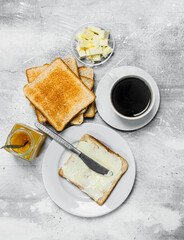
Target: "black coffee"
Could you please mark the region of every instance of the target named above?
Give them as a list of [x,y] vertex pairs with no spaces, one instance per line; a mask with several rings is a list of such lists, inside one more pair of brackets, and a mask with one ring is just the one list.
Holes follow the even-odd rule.
[[137,78],[130,77],[130,78],[123,79],[121,80],[113,87],[112,92],[111,99],[112,97],[112,102],[116,110],[121,114],[130,117],[135,117],[142,114],[143,113],[147,110],[150,104],[151,100],[151,93],[149,87],[141,80]]

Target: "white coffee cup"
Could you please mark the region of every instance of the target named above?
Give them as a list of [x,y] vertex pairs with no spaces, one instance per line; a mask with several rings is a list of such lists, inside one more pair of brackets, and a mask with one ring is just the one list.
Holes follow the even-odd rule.
[[[113,74],[111,74],[111,78],[112,76],[115,80],[110,90],[110,99],[111,107],[116,114],[120,117],[124,119],[130,120],[132,121],[136,120],[141,119],[148,115],[153,108],[153,107],[155,103],[155,97],[154,86],[152,82],[152,81],[148,80],[152,77],[150,75],[143,70],[135,67],[131,67],[130,70],[131,68],[135,69],[131,75],[131,72],[127,72],[127,74],[125,74],[120,78],[115,78],[117,77]],[[151,94],[151,97],[149,106],[143,112],[136,116],[128,116],[124,115],[117,110],[114,105],[112,101],[112,92],[114,88],[119,82],[124,80],[128,78],[136,78],[143,81],[149,89]]]

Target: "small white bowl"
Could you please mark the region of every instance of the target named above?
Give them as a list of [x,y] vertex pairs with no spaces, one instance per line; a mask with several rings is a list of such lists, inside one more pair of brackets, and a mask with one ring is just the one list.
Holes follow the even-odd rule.
[[[91,67],[97,66],[101,65],[105,63],[109,60],[113,53],[115,48],[115,41],[113,37],[111,29],[110,29],[107,27],[101,25],[97,23],[94,23],[91,22],[84,24],[77,28],[73,34],[71,44],[72,51],[76,59],[83,64],[88,66]],[[100,28],[103,30],[109,31],[109,42],[108,40],[109,45],[112,49],[112,51],[105,59],[102,55],[102,60],[99,62],[94,63],[90,60],[88,58],[80,59],[79,55],[76,49],[78,42],[75,38],[76,34],[80,32],[83,28],[87,28],[89,24]]]
[[[153,107],[155,103],[155,96],[154,87],[150,81],[146,81],[148,80],[141,74],[128,74],[126,75],[125,75],[121,78],[117,78],[114,83],[111,87],[110,94],[110,99],[111,107],[115,113],[119,116],[124,119],[131,120],[131,121],[141,119],[148,115],[153,108]],[[147,109],[141,114],[137,116],[133,117],[129,117],[122,114],[117,111],[112,102],[112,91],[114,87],[118,82],[122,81],[128,78],[137,78],[143,81],[148,87],[151,93],[151,102]]]

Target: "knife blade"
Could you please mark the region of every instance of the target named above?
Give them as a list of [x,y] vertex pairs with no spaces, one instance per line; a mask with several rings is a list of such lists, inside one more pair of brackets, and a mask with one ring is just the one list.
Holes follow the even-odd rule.
[[68,149],[79,156],[82,161],[92,170],[99,174],[105,175],[108,176],[112,176],[113,174],[113,172],[104,167],[89,157],[85,154],[80,151],[76,148],[70,143],[58,134],[57,134],[46,126],[36,122],[35,125],[38,129],[45,133],[59,143],[63,145]]

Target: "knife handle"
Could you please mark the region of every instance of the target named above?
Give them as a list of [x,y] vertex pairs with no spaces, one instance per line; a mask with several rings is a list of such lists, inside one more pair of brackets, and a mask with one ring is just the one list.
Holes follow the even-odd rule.
[[78,155],[82,154],[81,153],[80,151],[67,141],[63,138],[62,137],[55,133],[47,127],[39,123],[35,123],[35,126],[43,132],[45,133],[56,141],[60,143],[65,146],[65,147],[73,152]]

